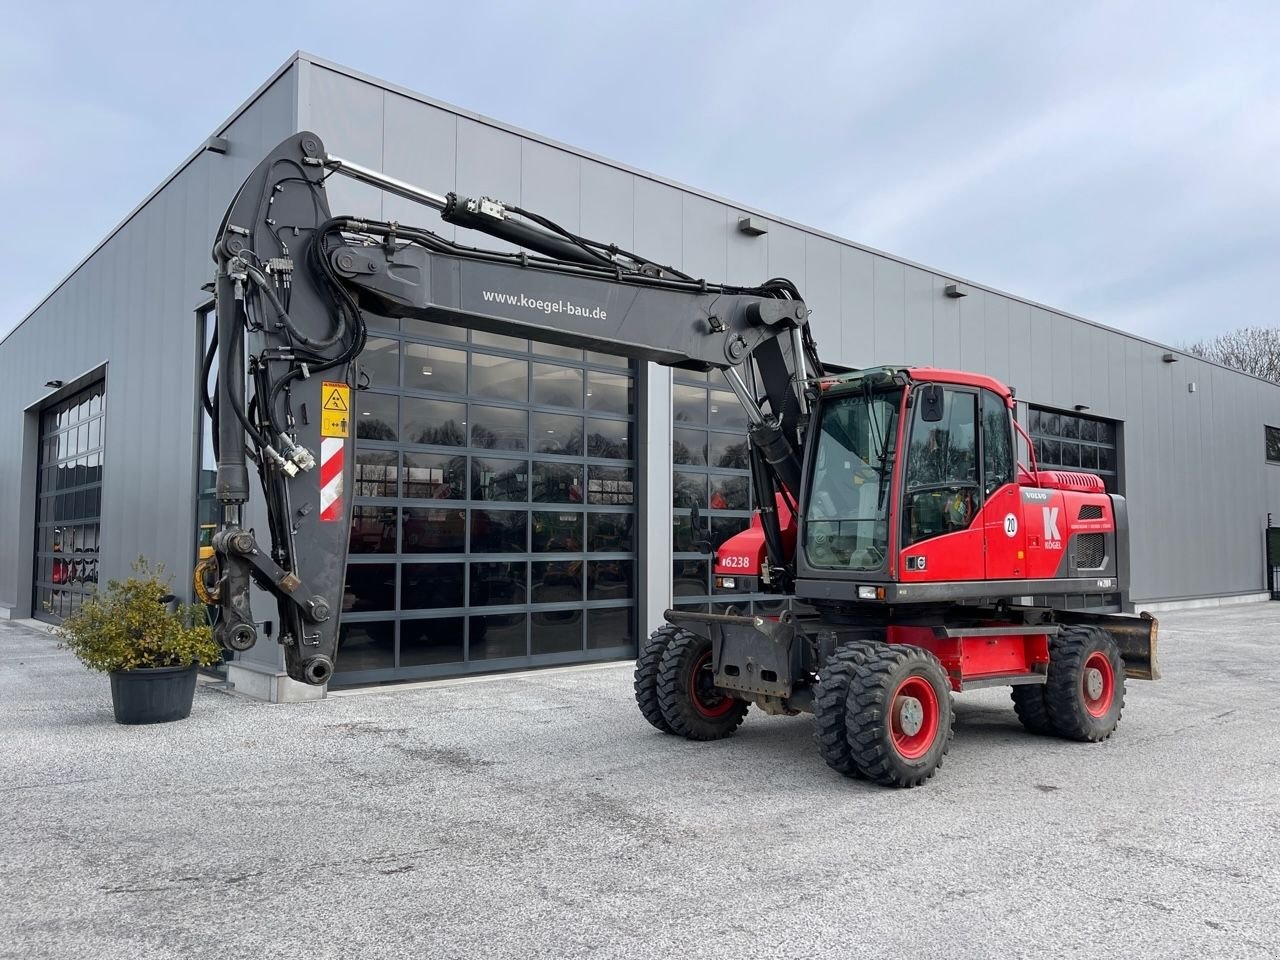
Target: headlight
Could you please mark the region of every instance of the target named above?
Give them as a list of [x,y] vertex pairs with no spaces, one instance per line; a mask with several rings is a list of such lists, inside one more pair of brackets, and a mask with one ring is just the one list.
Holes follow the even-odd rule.
[[884,588],[873,585],[859,585],[857,588],[857,598],[861,600],[883,600],[885,595]]

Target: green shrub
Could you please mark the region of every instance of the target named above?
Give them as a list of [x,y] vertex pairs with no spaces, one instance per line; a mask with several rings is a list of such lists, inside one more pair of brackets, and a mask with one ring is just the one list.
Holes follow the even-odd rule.
[[218,662],[222,653],[213,638],[204,607],[196,605],[179,605],[172,611],[161,599],[169,593],[166,582],[160,579],[163,567],[152,570],[141,557],[133,566],[134,575],[123,581],[110,581],[105,590],[86,597],[80,609],[67,617],[54,631],[62,646],[68,648],[90,669],[106,672],[151,667],[186,666],[194,662],[206,666]]

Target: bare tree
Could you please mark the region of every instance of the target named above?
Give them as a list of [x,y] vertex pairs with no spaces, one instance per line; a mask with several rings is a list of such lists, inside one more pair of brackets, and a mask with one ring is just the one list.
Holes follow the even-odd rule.
[[1209,340],[1203,340],[1186,347],[1190,353],[1275,382],[1280,382],[1280,329],[1264,327],[1244,327],[1218,336]]

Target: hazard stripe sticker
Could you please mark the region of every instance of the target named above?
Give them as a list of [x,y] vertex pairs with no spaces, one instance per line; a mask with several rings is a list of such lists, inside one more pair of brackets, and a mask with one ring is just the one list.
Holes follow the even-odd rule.
[[341,519],[343,509],[344,442],[341,438],[322,438],[320,472],[320,520],[326,522],[335,522]]

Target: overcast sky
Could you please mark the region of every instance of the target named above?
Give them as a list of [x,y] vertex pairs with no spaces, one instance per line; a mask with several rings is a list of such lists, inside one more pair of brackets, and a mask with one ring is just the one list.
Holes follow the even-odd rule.
[[0,192],[7,221],[0,233],[0,336],[22,317],[297,47],[471,110],[802,223],[1163,342],[1180,343],[1246,324],[1280,325],[1280,2],[948,2],[903,4],[698,2],[360,3],[46,3],[9,4],[0,38]]

